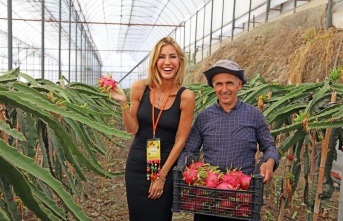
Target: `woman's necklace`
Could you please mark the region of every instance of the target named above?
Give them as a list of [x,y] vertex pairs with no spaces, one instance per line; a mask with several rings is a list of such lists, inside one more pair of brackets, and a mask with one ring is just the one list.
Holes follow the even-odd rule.
[[157,101],[154,106],[157,108],[160,108],[162,101],[164,100],[165,94],[161,97],[157,94],[156,99]]
[[156,97],[159,102],[162,102],[164,100],[165,94],[161,97],[160,98],[159,94],[157,94],[157,97]]
[[[162,102],[164,99],[166,95],[166,93],[160,94],[157,93],[156,95],[156,99],[158,102],[159,103],[155,103],[155,107],[158,108],[160,107]],[[171,93],[172,92],[174,88],[172,88],[169,93]]]

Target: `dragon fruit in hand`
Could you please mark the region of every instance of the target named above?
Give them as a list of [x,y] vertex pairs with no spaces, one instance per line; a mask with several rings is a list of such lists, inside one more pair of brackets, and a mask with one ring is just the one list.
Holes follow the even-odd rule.
[[121,93],[117,86],[118,82],[117,82],[113,79],[111,75],[106,76],[101,76],[99,80],[98,79],[99,87],[102,92],[109,93],[109,97],[111,98],[111,94],[114,89],[117,93]]

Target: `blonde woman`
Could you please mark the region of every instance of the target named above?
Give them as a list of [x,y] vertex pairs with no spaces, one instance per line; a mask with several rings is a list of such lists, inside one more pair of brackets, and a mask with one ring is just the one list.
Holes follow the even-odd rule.
[[130,221],[139,221],[143,220],[156,221],[167,221],[172,219],[173,185],[173,177],[172,170],[183,148],[191,127],[195,103],[195,96],[193,92],[182,86],[184,77],[185,65],[185,56],[179,45],[170,37],[165,37],[158,41],[151,52],[148,77],[146,80],[139,80],[133,83],[130,94],[130,107],[125,96],[126,95],[113,92],[112,98],[121,103],[124,124],[127,132],[134,134],[135,136],[130,148],[126,165],[125,178]]

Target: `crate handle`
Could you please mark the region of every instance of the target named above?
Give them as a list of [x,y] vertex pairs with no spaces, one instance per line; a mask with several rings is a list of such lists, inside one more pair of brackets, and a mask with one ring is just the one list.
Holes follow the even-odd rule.
[[263,164],[261,163],[265,163],[260,161],[259,161],[255,167],[253,174],[260,174],[260,166]]

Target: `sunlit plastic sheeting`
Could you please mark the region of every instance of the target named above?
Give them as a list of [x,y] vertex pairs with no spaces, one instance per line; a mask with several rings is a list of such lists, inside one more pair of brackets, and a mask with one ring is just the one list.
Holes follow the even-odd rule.
[[[92,40],[87,28],[84,24],[80,24],[80,18],[70,6],[70,1],[61,1],[61,14],[59,8],[59,1],[44,1],[44,18],[45,22],[44,27],[44,34],[42,34],[42,1],[32,1],[16,0],[12,2],[12,21],[11,19],[13,38],[12,37],[13,47],[13,59],[14,67],[19,67],[24,72],[36,78],[42,77],[41,69],[42,53],[42,38],[44,35],[44,78],[53,81],[57,81],[61,73],[66,79],[72,79],[79,80],[86,77],[91,74],[93,79],[96,74],[99,77],[98,69],[100,60],[95,57],[96,53],[96,46]],[[6,24],[0,26],[0,32],[6,32],[7,28],[7,21]],[[7,0],[0,0],[1,4],[5,6],[0,9],[7,8]],[[61,35],[61,47],[59,47],[59,32]],[[61,20],[61,33],[59,30],[59,20]],[[60,74],[59,67],[61,63],[61,72]],[[61,60],[59,60],[59,54],[61,54]],[[93,62],[96,58],[98,62]]]
[[[131,82],[146,76],[146,72],[136,71],[142,69],[139,63],[144,67],[147,63],[141,60],[148,56],[152,48],[160,38],[169,35],[173,36],[187,54],[188,62],[192,64],[200,61],[210,55],[221,45],[223,41],[232,39],[234,35],[266,21],[268,16],[272,18],[287,10],[291,10],[307,1],[283,0],[270,0],[270,11],[266,17],[267,0],[140,0],[56,0],[45,0],[44,16],[45,24],[45,30],[42,35],[42,1],[30,0],[12,0],[12,14],[13,20],[10,21],[13,27],[12,50],[12,58],[14,67],[19,66],[26,73],[33,76],[41,76],[42,60],[42,37],[44,37],[44,77],[55,82],[62,75],[71,82],[80,81],[91,84],[95,83],[97,78],[108,72],[115,74],[117,79],[124,77]],[[0,0],[0,70],[7,70],[8,47],[7,20],[7,0]],[[59,47],[59,35],[61,33],[61,46]],[[61,1],[61,12],[58,7]],[[59,22],[61,13],[61,24]],[[126,75],[131,72],[131,76]],[[133,68],[137,66],[137,70]]]
[[[19,66],[30,75],[41,77],[42,45],[42,36],[44,36],[44,77],[56,82],[60,74],[71,81],[92,82],[94,78],[104,73],[107,69],[120,72],[128,70],[122,66],[132,68],[142,59],[148,55],[152,47],[159,39],[172,33],[189,15],[194,14],[198,7],[205,4],[208,0],[171,1],[165,0],[105,0],[101,1],[95,0],[80,0],[76,1],[64,0],[59,1],[49,0],[44,1],[44,31],[42,35],[42,1],[24,0],[12,0],[12,4],[13,50],[13,67]],[[1,47],[1,70],[7,70],[7,19],[7,0],[0,0],[0,11],[2,19],[0,21],[0,32],[2,36]],[[59,34],[61,34],[61,45],[59,48]],[[116,56],[116,54],[124,54],[127,56]],[[58,67],[61,64],[61,74]],[[61,2],[61,10],[58,6]],[[115,61],[114,57],[120,59]],[[58,59],[61,54],[61,60]]]

